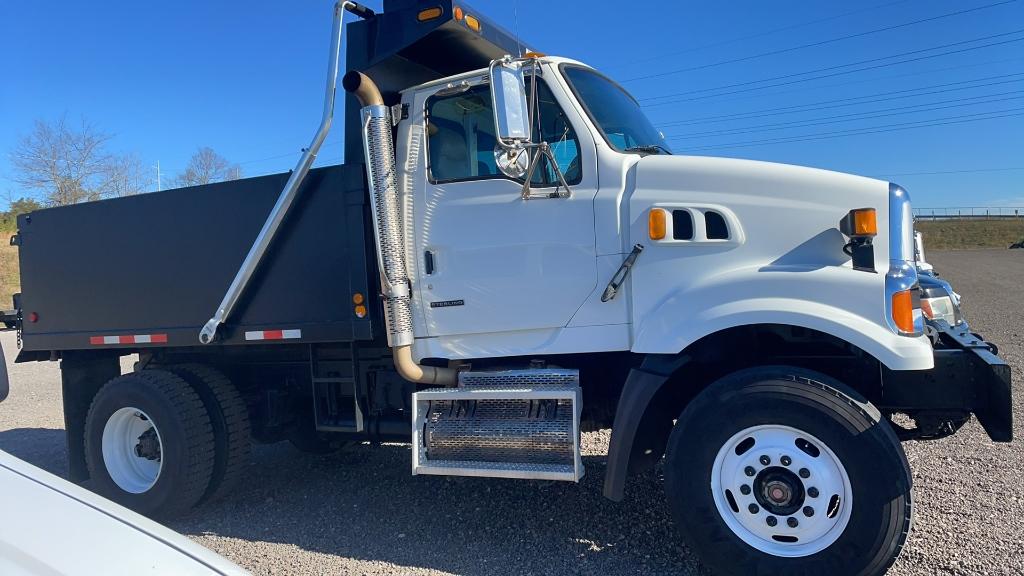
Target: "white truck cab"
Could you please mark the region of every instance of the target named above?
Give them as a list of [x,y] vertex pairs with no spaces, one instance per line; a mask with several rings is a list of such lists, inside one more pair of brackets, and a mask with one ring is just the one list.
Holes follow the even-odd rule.
[[[744,160],[674,155],[630,94],[602,73],[569,58],[537,57],[536,132],[548,144],[570,190],[566,192],[545,159],[532,179],[530,200],[522,199],[523,181],[503,174],[496,159],[497,142],[488,70],[484,69],[410,88],[401,95],[408,118],[398,123],[396,152],[403,203],[410,223],[409,262],[414,288],[415,356],[460,359],[497,356],[622,351],[673,355],[710,333],[752,323],[793,325],[830,333],[864,349],[895,371],[931,368],[933,348],[918,328],[912,336],[895,330],[885,298],[894,275],[855,270],[836,224],[853,208],[875,205],[879,232],[873,244],[876,262],[911,262],[904,240],[912,231],[905,192],[882,181],[816,169]],[[637,244],[645,247],[613,299],[603,298],[609,281]],[[652,238],[652,217],[664,218],[664,237]],[[890,205],[900,211],[891,219]]]

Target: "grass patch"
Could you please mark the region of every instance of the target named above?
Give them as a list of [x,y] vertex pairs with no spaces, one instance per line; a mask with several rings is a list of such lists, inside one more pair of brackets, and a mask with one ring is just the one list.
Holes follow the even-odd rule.
[[988,220],[920,220],[915,223],[915,228],[923,234],[926,255],[929,250],[992,248],[1005,248],[1024,239],[1024,217],[1014,219]]

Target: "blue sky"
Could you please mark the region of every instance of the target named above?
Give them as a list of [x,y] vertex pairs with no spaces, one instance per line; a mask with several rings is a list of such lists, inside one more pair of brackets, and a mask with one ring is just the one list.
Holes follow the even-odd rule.
[[[618,10],[603,2],[476,0],[471,7],[510,30],[517,27],[524,39],[543,52],[581,59],[623,83],[641,102],[677,152],[741,157],[808,165],[892,179],[910,190],[916,206],[1024,205],[1024,0],[989,7],[1001,0],[867,0],[841,3],[809,0],[664,2],[635,1]],[[7,153],[35,119],[83,118],[114,136],[112,150],[138,153],[149,166],[159,162],[166,177],[181,170],[196,147],[209,145],[254,176],[291,169],[319,122],[332,5],[328,0],[216,2],[206,0],[69,2],[0,0],[0,161],[0,198],[23,195],[12,181]],[[321,154],[319,164],[340,162],[342,128],[337,123]],[[381,0],[370,0],[371,8],[381,9]]]

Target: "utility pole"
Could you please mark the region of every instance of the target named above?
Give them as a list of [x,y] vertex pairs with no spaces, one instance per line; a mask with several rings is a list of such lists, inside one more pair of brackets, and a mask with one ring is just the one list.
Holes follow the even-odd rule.
[[155,167],[157,176],[157,191],[162,191],[160,161],[158,160]]

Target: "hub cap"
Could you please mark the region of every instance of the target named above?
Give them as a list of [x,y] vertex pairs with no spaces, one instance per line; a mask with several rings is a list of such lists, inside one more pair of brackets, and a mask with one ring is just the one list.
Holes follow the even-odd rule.
[[156,482],[162,468],[162,445],[158,429],[144,412],[134,407],[125,407],[114,412],[105,424],[102,436],[102,452],[105,467],[112,480],[124,491],[136,494],[149,490]]
[[781,557],[803,557],[820,552],[835,542],[847,526],[852,508],[852,490],[845,468],[829,447],[813,436],[794,428],[780,425],[763,425],[745,429],[732,437],[719,450],[712,472],[711,488],[716,507],[728,527],[743,541],[761,552]]

